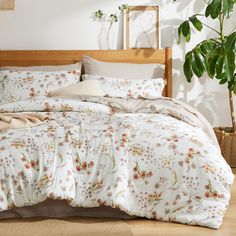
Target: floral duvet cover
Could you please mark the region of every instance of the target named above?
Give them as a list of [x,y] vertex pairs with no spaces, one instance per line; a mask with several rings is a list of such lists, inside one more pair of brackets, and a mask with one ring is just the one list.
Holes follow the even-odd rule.
[[12,129],[0,133],[0,211],[5,211],[11,208],[34,205],[48,199],[66,199],[71,206],[78,207],[96,207],[104,205],[119,209],[131,215],[166,221],[170,221],[213,228],[219,228],[221,224],[230,199],[230,189],[234,178],[230,168],[221,155],[214,133],[205,119],[194,109],[173,99],[161,98],[154,100],[101,98],[95,97],[75,97],[73,98],[52,98],[36,100],[29,100],[1,105],[0,112],[34,113],[46,114],[49,118],[48,122],[30,128]]

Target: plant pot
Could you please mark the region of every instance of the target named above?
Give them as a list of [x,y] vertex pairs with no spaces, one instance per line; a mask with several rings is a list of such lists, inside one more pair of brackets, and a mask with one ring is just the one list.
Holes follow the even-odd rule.
[[227,129],[221,128],[215,128],[214,130],[218,140],[221,150],[223,156],[227,162],[231,167],[236,167],[236,133],[233,133],[227,132]]

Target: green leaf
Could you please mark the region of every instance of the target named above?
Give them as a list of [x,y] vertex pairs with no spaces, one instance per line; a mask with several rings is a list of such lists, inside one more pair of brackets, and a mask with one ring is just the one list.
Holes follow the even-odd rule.
[[201,31],[203,27],[202,22],[198,19],[197,18],[195,15],[191,17],[189,17],[190,22],[194,25],[193,26],[199,31]]
[[95,17],[99,19],[103,18],[104,14],[102,10],[97,10],[95,13]]
[[195,58],[195,57],[196,56],[192,57],[192,61],[191,64],[192,70],[197,77],[200,78],[203,74],[204,70],[197,62]]
[[228,89],[232,91],[236,88],[235,87],[236,82],[234,77],[232,77],[230,81],[228,83]]
[[227,82],[227,79],[223,79],[221,80],[220,80],[219,84],[223,85],[224,84]]
[[226,52],[228,52],[235,49],[236,45],[236,32],[233,32],[232,34],[228,36],[226,41],[225,46]]
[[226,53],[225,52],[224,59],[224,64],[223,69],[226,75],[228,81],[230,81],[234,75],[235,67],[235,54],[233,50],[230,51]]
[[201,55],[201,51],[196,48],[196,50],[194,50],[194,58],[198,68],[199,68],[200,71],[204,72],[205,70],[205,58]]
[[208,5],[205,11],[205,17],[209,17],[210,15],[210,13],[211,7]]
[[224,56],[221,54],[218,58],[216,62],[216,74],[218,78],[219,76],[219,79],[222,73],[224,61]]
[[188,82],[190,83],[193,76],[193,73],[191,67],[192,53],[190,52],[189,51],[186,55],[184,65],[183,67],[185,76]]
[[212,52],[213,49],[216,48],[216,43],[210,40],[207,40],[203,41],[200,45],[201,51],[202,49],[203,54],[207,55],[208,54],[211,52]]
[[219,15],[221,12],[222,0],[213,0],[208,6],[206,9],[205,14],[206,17],[211,16],[212,19],[216,19]]
[[118,18],[116,14],[110,14],[110,20],[113,22],[118,22]]
[[233,6],[234,7],[235,0],[222,0],[222,11],[228,18],[230,14],[230,12],[234,11],[233,10]]
[[119,10],[123,12],[123,11],[127,10],[128,6],[127,4],[123,4],[117,8],[119,9]]
[[178,39],[177,43],[179,44],[181,40],[182,30],[182,24],[181,24],[178,29]]
[[216,53],[212,53],[207,59],[207,62],[206,63],[208,76],[213,79],[215,75],[216,70],[216,66],[215,66],[219,56],[220,55]]
[[233,89],[235,96],[236,94],[236,75],[235,73],[232,79],[234,82],[234,91]]
[[182,33],[188,43],[190,41],[191,35],[190,26],[189,21],[185,21],[184,23],[183,21],[182,28]]

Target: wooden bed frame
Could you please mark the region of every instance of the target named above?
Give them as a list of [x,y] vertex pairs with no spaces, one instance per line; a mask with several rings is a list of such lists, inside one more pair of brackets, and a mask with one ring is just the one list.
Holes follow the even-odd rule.
[[4,50],[0,50],[0,67],[9,66],[31,66],[54,65],[60,65],[71,64],[76,62],[81,61],[83,55],[87,55],[99,60],[110,62],[137,63],[143,64],[146,63],[156,63],[165,65],[165,78],[167,83],[164,95],[168,97],[172,96],[172,48],[159,49],[161,50],[149,49],[121,50],[56,50],[43,50],[38,51],[20,50],[14,51]]

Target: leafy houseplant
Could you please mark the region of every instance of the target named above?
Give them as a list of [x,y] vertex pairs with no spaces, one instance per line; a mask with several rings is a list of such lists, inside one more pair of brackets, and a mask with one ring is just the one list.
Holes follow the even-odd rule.
[[[188,82],[190,82],[194,74],[199,78],[206,72],[208,76],[212,79],[214,78],[218,80],[220,84],[228,84],[232,126],[232,128],[221,129],[222,131],[221,138],[217,139],[221,139],[225,133],[232,138],[232,145],[236,146],[236,121],[234,111],[233,99],[236,92],[236,73],[235,69],[236,43],[236,28],[232,30],[229,35],[225,35],[225,26],[226,24],[225,19],[230,18],[236,4],[236,0],[204,0],[206,5],[205,12],[204,14],[195,14],[190,17],[179,26],[178,31],[179,43],[182,37],[188,42],[191,40],[191,26],[200,32],[205,26],[217,34],[217,37],[204,40],[198,44],[190,51],[186,54],[183,68],[185,76]],[[212,27],[202,22],[203,17],[207,18],[209,17],[218,23],[218,27]],[[230,155],[235,155],[235,166],[236,164],[236,148],[235,153]],[[218,133],[219,135],[219,128]]]
[[119,18],[118,19],[118,14],[123,12],[127,9],[127,5],[126,4],[122,4],[122,5],[118,7],[118,12],[114,13],[111,14],[107,17],[103,10],[98,10],[94,13],[95,19],[99,20],[103,20],[108,22],[109,23],[109,27],[108,27],[106,40],[107,40],[108,47],[109,51],[111,49],[109,40],[110,34],[110,32],[114,23],[117,23]]

